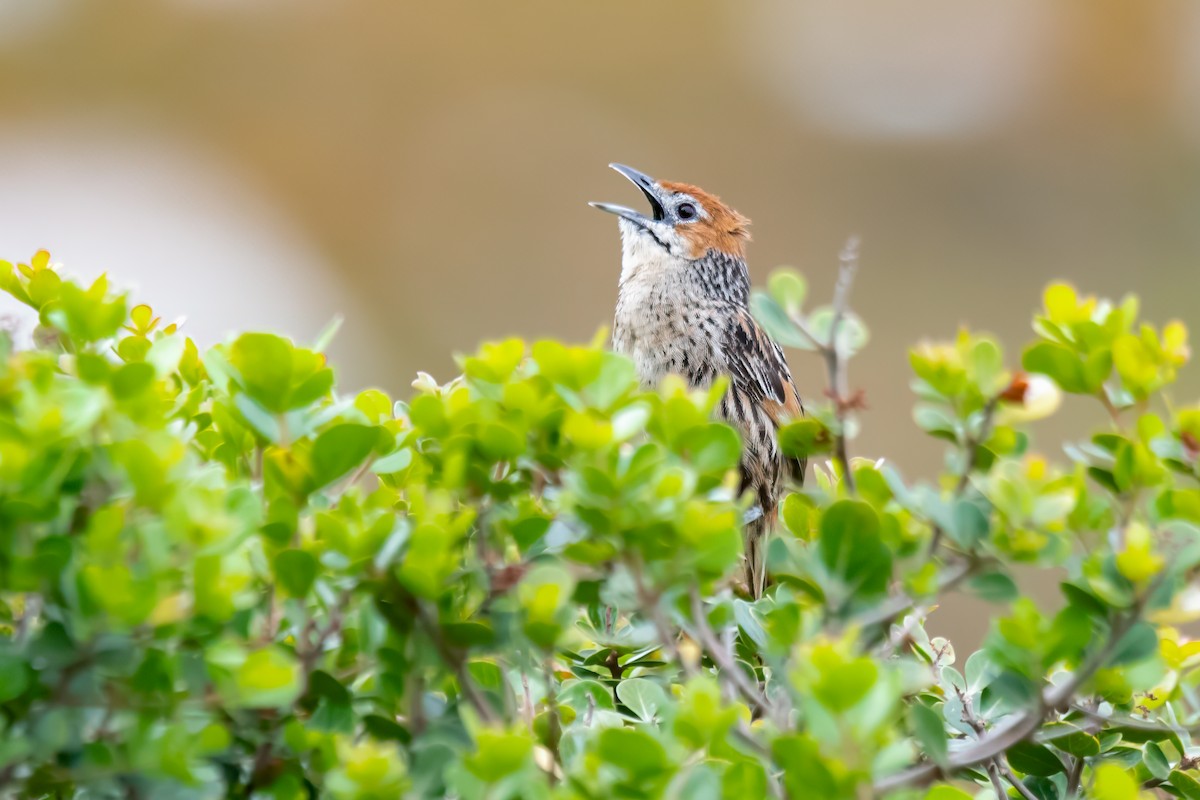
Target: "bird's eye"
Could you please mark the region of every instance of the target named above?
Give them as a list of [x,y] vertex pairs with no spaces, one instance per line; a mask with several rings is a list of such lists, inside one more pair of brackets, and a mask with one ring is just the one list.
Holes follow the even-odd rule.
[[697,213],[695,206],[690,203],[682,203],[677,207],[676,212],[678,217],[683,220],[689,220],[695,218]]

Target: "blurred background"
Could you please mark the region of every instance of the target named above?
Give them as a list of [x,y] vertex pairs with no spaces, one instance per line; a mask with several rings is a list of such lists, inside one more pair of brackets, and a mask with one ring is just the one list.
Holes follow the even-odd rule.
[[[1095,293],[1138,292],[1150,320],[1180,317],[1200,329],[1200,4],[1156,1],[794,0],[682,0],[385,2],[381,0],[0,0],[0,258],[25,260],[40,247],[81,276],[107,272],[169,318],[186,314],[191,334],[212,342],[239,328],[272,327],[309,340],[338,312],[347,318],[333,353],[346,389],[373,384],[402,394],[419,368],[445,380],[455,372],[452,354],[510,334],[585,340],[610,321],[620,263],[615,220],[586,207],[588,199],[638,204],[637,191],[604,165],[613,160],[713,190],[754,220],[751,265],[757,282],[782,263],[807,272],[815,298],[828,298],[840,246],[850,233],[863,237],[863,263],[853,302],[872,327],[873,342],[851,369],[870,406],[857,453],[895,456],[910,475],[933,473],[943,452],[911,425],[906,348],[923,337],[950,338],[962,322],[1000,334],[1016,358],[1044,284],[1059,276]],[[1048,442],[1099,420],[1090,403],[1067,400],[1066,412],[1042,426]],[[816,358],[790,355],[803,394],[818,395],[824,382]],[[1196,402],[1200,380],[1195,369],[1179,388],[1178,402]]]

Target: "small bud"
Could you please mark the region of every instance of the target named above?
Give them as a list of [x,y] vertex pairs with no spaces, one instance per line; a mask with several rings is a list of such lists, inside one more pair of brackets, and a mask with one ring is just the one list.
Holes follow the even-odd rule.
[[1000,393],[999,398],[1003,401],[1018,404],[1024,404],[1026,394],[1029,388],[1029,377],[1024,373],[1017,372],[1014,376],[1008,386]]

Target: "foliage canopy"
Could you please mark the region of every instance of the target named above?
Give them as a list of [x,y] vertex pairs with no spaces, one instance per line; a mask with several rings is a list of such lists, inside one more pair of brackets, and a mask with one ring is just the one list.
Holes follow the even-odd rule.
[[[38,311],[37,347],[18,351],[0,334],[0,794],[19,797],[490,798],[965,798],[1200,797],[1196,744],[1200,647],[1173,627],[1199,617],[1194,573],[1200,561],[1200,407],[1172,406],[1164,395],[1189,356],[1185,326],[1139,324],[1136,299],[1113,303],[1051,285],[1018,368],[992,337],[963,331],[952,342],[920,345],[911,352],[916,425],[947,446],[946,471],[933,484],[909,481],[889,463],[846,457],[862,404],[847,390],[846,361],[867,342],[866,326],[845,306],[853,264],[844,261],[836,303],[807,311],[803,277],[781,270],[754,300],[756,313],[783,343],[816,351],[830,367],[828,402],[781,432],[786,448],[824,461],[803,492],[788,496],[768,555],[773,584],[763,599],[749,603],[736,587],[746,501],[734,495],[737,434],[710,418],[722,387],[694,393],[678,382],[644,393],[629,362],[599,346],[511,340],[484,345],[447,385],[422,374],[410,399],[397,402],[379,390],[340,395],[322,352],[332,331],[308,347],[268,333],[248,333],[202,352],[187,336],[99,280],[87,287],[62,277],[42,251],[27,264],[0,263],[0,288]],[[1004,605],[976,653],[925,634],[925,615],[952,589]],[[1089,439],[1034,451],[1026,425],[1058,408],[1061,392],[1102,404],[1112,421]],[[1060,607],[1048,610],[1021,596],[1011,570],[1021,563],[1062,586]]]

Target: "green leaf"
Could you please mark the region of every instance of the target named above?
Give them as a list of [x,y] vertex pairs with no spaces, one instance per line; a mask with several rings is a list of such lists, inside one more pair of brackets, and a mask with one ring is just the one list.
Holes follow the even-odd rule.
[[276,443],[280,441],[282,429],[278,417],[274,416],[255,400],[247,394],[239,393],[233,397],[234,405],[250,428],[267,442]]
[[796,314],[800,312],[807,293],[807,282],[803,275],[794,270],[787,268],[779,268],[769,276],[768,289],[773,299],[790,314]]
[[1092,794],[1093,800],[1137,800],[1139,793],[1139,786],[1132,773],[1115,764],[1105,763],[1096,768]]
[[806,540],[811,539],[814,533],[813,529],[819,517],[815,504],[811,499],[801,493],[792,493],[786,496],[781,506],[780,514],[788,530],[794,535],[801,539]]
[[151,365],[143,363],[130,363],[117,368],[112,374],[110,383],[114,397],[120,400],[130,400],[136,398],[145,393],[153,386],[156,378],[155,371]]
[[768,636],[754,605],[740,599],[733,600],[734,618],[742,634],[750,639],[758,648],[765,650],[769,644]]
[[15,655],[0,653],[0,703],[4,703],[21,696],[29,686],[29,670],[24,659],[20,658]]
[[835,713],[842,713],[850,710],[864,699],[878,680],[879,670],[876,664],[868,658],[862,657],[847,660],[827,644],[814,648],[810,655],[811,662],[820,675],[812,687],[813,694],[822,704]]
[[656,776],[667,767],[667,756],[665,748],[659,741],[644,731],[625,728],[607,728],[598,735],[596,743],[596,753],[604,761],[627,773],[632,777],[648,779]]
[[788,422],[778,430],[779,445],[784,454],[796,458],[803,458],[831,451],[834,439],[832,433],[822,422],[814,418],[808,417]]
[[879,538],[880,524],[878,514],[870,505],[860,501],[842,500],[829,507],[821,518],[818,548],[819,558],[832,577],[838,578],[852,593],[864,598],[886,593],[892,570],[892,556]]
[[928,433],[945,437],[954,440],[956,436],[956,432],[958,425],[953,415],[940,406],[924,404],[917,404],[913,410],[913,420],[918,427]]
[[321,433],[314,442],[311,455],[313,472],[317,487],[323,487],[345,475],[357,467],[371,454],[378,439],[378,431],[375,427],[347,423],[334,426]]
[[580,679],[565,682],[558,696],[559,702],[571,707],[579,714],[584,714],[591,708],[612,710],[615,708],[612,696],[612,691],[596,680]]
[[1007,757],[1012,767],[1022,774],[1049,777],[1065,771],[1063,762],[1047,746],[1026,741],[1015,745],[1007,751]]
[[290,342],[276,335],[264,333],[248,333],[240,336],[232,345],[229,352],[229,362],[238,371],[244,390],[270,412],[281,413],[289,409],[287,402],[292,377],[293,347]]
[[782,346],[806,350],[816,349],[814,344],[800,331],[784,309],[769,295],[759,290],[751,293],[750,306],[753,315],[771,337]]
[[[59,294],[58,307],[48,314],[55,326],[65,331],[79,342],[96,342],[114,337],[127,317],[125,300],[123,296],[108,300],[108,279],[102,275],[86,291],[72,282],[61,282],[51,270],[42,270],[36,274],[30,286],[31,293],[48,301],[56,288]],[[53,288],[40,286],[43,277],[49,278]]]
[[1159,376],[1159,368],[1154,355],[1139,337],[1129,334],[1119,338],[1113,343],[1112,354],[1112,363],[1125,386],[1137,396],[1143,396],[1157,383]]
[[1150,773],[1160,780],[1167,780],[1171,770],[1170,765],[1160,746],[1154,742],[1148,742],[1144,745],[1143,754],[1143,762]]
[[[856,315],[851,312],[846,312],[838,325],[836,349],[842,356],[848,358],[861,350],[869,341],[869,332],[864,322]],[[808,318],[808,328],[816,340],[824,344],[828,344],[833,331],[835,313],[832,307],[826,306],[812,310]]]
[[756,798],[768,796],[768,779],[764,769],[759,763],[748,761],[732,763],[726,770],[722,778],[722,797],[729,798]]
[[948,742],[942,716],[927,706],[915,702],[909,710],[913,730],[917,740],[926,756],[935,763],[943,767],[947,764],[948,756]]
[[1158,651],[1158,643],[1157,632],[1151,624],[1144,622],[1139,622],[1124,635],[1114,650],[1112,655],[1107,663],[1111,666],[1117,666],[1134,663],[1156,655]]
[[770,746],[774,760],[784,768],[784,783],[793,798],[834,798],[843,796],[839,791],[839,786],[827,760],[822,754],[819,745],[808,736],[795,734],[786,734],[775,739]]
[[986,538],[989,532],[990,525],[988,517],[980,507],[975,503],[965,499],[960,499],[954,504],[952,515],[953,523],[949,532],[952,540],[967,550],[973,549],[979,542]]
[[403,448],[393,453],[375,460],[372,464],[370,469],[372,473],[383,475],[400,472],[408,468],[413,463],[413,454],[411,449]]
[[152,365],[159,377],[163,377],[177,370],[184,353],[186,342],[185,337],[179,334],[159,337],[150,347],[145,356],[146,362]]
[[335,314],[315,338],[311,349],[315,352],[320,353],[324,353],[332,343],[344,322],[344,317]]
[[1043,735],[1046,742],[1069,754],[1078,758],[1088,758],[1098,755],[1100,751],[1100,743],[1096,737],[1067,723],[1050,724],[1044,728]]
[[484,731],[475,736],[475,752],[465,759],[466,766],[472,773],[487,782],[494,782],[521,769],[529,761],[533,751],[534,741],[526,735]]
[[1178,770],[1174,770],[1169,773],[1170,784],[1187,800],[1200,800],[1200,782],[1185,773]]
[[525,613],[524,630],[533,642],[545,648],[552,648],[561,632],[569,622],[565,612],[574,590],[575,580],[568,570],[552,562],[537,564],[527,573],[518,586],[517,597]]
[[1004,388],[1004,369],[1003,354],[998,344],[991,339],[981,338],[975,342],[970,351],[969,362],[972,375],[977,386],[985,397],[993,396]]
[[682,441],[690,454],[692,461],[699,470],[708,473],[717,473],[729,470],[736,466],[741,456],[742,445],[737,433],[730,427],[721,423],[713,423],[691,429]]
[[1083,364],[1078,355],[1065,345],[1049,342],[1039,342],[1025,351],[1022,358],[1022,366],[1029,372],[1043,374],[1055,382],[1064,392],[1085,394],[1090,393],[1091,389],[1084,371]]
[[936,786],[929,789],[923,800],[972,800],[972,796],[958,788],[950,786]]
[[648,722],[655,720],[660,711],[668,706],[667,696],[662,687],[653,681],[642,678],[631,678],[623,681],[617,685],[616,692],[620,701],[642,720]]
[[1007,603],[1016,599],[1019,595],[1019,590],[1012,578],[1003,573],[993,571],[976,576],[967,581],[966,587],[982,599],[996,603]]
[[478,439],[481,451],[489,459],[495,461],[503,461],[513,459],[521,455],[525,449],[525,440],[523,434],[512,426],[500,423],[488,423],[481,428],[478,435]]
[[314,583],[318,570],[318,565],[314,556],[306,551],[297,549],[286,549],[276,555],[274,561],[276,579],[280,587],[291,597],[302,598],[306,596]]
[[228,699],[231,705],[254,708],[281,708],[291,705],[299,696],[302,689],[300,668],[291,654],[279,647],[269,646],[249,654],[233,675],[232,694]]

